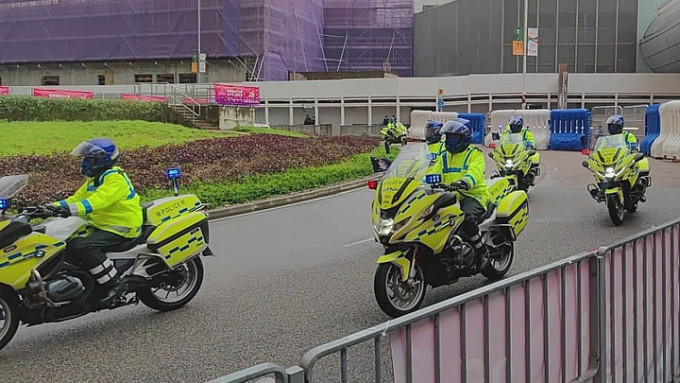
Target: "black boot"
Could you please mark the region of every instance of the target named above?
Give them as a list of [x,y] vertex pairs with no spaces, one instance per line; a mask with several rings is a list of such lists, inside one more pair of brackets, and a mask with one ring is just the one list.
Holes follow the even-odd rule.
[[104,308],[109,307],[112,302],[126,292],[127,288],[126,284],[122,282],[113,263],[108,259],[107,259],[99,265],[89,270],[99,287],[96,289],[100,292],[94,297],[94,305],[98,308]]
[[101,286],[102,292],[100,296],[98,297],[97,306],[101,308],[109,307],[112,302],[116,299],[122,296],[126,292],[127,288],[126,284],[117,276],[115,278]]
[[482,239],[480,230],[476,235],[470,238],[470,242],[472,245],[475,251],[476,264],[477,272],[482,272],[480,271],[487,267],[489,260],[489,251],[486,245],[482,243]]

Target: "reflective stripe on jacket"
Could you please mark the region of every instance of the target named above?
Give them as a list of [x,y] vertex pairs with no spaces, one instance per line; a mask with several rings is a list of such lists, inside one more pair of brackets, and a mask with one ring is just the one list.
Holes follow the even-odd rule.
[[96,228],[114,233],[127,238],[134,238],[140,236],[142,221],[142,212],[139,197],[126,174],[120,167],[115,166],[101,174],[96,184],[94,178],[89,178],[72,196],[58,202],[61,206],[68,207],[72,215],[87,217],[90,224]]
[[442,152],[432,168],[432,172],[441,174],[443,183],[449,185],[463,179],[471,185],[471,189],[467,191],[460,191],[464,196],[476,199],[485,209],[489,198],[488,188],[485,179],[485,164],[482,151],[473,145],[469,145],[467,149],[460,153],[452,154],[447,151]]

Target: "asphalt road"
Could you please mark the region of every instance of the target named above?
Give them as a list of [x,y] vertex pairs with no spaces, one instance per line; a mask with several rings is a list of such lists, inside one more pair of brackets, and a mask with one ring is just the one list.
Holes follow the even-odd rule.
[[[286,367],[298,363],[303,352],[323,343],[388,320],[374,301],[372,286],[375,261],[382,249],[371,238],[370,207],[372,191],[362,189],[334,196],[281,208],[215,221],[211,225],[212,246],[219,258],[204,258],[206,278],[202,289],[194,300],[184,308],[170,313],[157,313],[142,305],[93,314],[67,322],[20,328],[15,338],[0,354],[0,382],[203,382],[267,360]],[[592,177],[580,164],[581,154],[572,152],[541,152],[544,174],[530,193],[530,222],[516,244],[516,258],[511,273],[519,273],[617,240],[680,216],[680,165],[652,160],[653,187],[648,191],[648,201],[633,215],[627,215],[622,227],[613,227],[605,207],[592,200],[584,187]],[[455,285],[430,291],[424,304],[431,304],[483,285],[487,281],[480,275]]]

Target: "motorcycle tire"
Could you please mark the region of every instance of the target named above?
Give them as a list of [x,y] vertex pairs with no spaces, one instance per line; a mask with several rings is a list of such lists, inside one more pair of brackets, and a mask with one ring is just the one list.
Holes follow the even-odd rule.
[[[176,296],[172,297],[175,291],[156,286],[146,286],[137,290],[137,294],[140,300],[147,306],[153,309],[161,311],[168,311],[177,309],[183,306],[191,300],[196,295],[200,288],[204,277],[204,269],[200,258],[197,256],[178,266],[170,273],[183,272],[184,274],[183,284],[189,285],[181,294],[177,291]],[[168,291],[164,298],[157,295],[160,290]],[[184,266],[185,270],[179,270]],[[169,287],[174,289],[175,287]]]
[[19,314],[19,301],[15,292],[7,288],[0,288],[0,349],[4,348],[8,342],[12,339],[16,332],[20,321]]
[[606,198],[606,202],[610,217],[615,226],[619,226],[622,225],[624,216],[624,208],[616,195],[608,195]]
[[395,318],[402,316],[415,311],[419,309],[425,297],[427,288],[422,268],[416,263],[416,270],[414,279],[420,284],[414,296],[404,308],[396,307],[392,299],[388,290],[388,284],[393,277],[401,281],[401,269],[393,263],[387,263],[385,264],[380,264],[376,270],[374,278],[374,291],[375,297],[380,308],[390,317]]
[[[505,253],[502,257],[496,256],[492,256],[489,262],[485,268],[481,270],[482,275],[491,280],[500,280],[507,274],[511,267],[514,259],[514,244],[511,240],[509,244],[504,252]],[[495,263],[498,262],[498,265]]]

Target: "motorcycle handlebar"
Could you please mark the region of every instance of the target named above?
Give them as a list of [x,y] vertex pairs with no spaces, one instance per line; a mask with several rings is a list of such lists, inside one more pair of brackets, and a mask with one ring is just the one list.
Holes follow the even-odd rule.
[[30,219],[37,218],[42,219],[59,216],[59,214],[54,210],[52,210],[44,206],[27,206],[19,209],[19,215],[22,215]]

